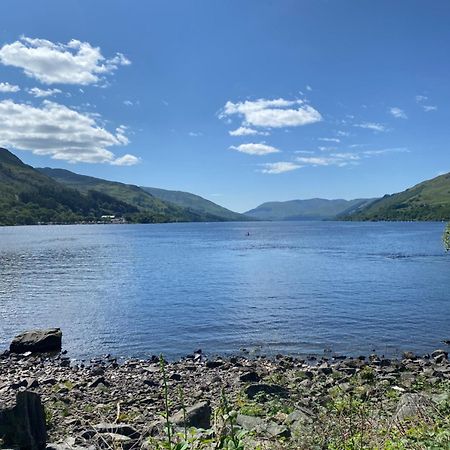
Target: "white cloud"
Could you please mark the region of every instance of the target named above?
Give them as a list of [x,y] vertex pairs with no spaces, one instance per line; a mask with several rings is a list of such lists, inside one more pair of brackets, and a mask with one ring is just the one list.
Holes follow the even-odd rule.
[[337,131],[337,135],[341,136],[342,137],[346,137],[350,136],[350,133],[346,131]]
[[[228,101],[220,115],[221,119],[231,115],[237,115],[244,118],[243,126],[251,126],[272,128],[291,127],[301,126],[321,121],[322,117],[318,111],[309,105],[305,105],[302,100],[288,100],[280,98],[271,100],[263,99],[259,99],[255,101],[248,101],[235,103]],[[296,108],[291,107],[296,106]]]
[[0,92],[3,93],[14,93],[20,91],[20,87],[16,85],[13,85],[7,82],[0,82]]
[[396,118],[407,119],[407,116],[405,112],[401,108],[397,107],[391,107],[389,110],[389,112],[392,116]]
[[134,105],[132,101],[128,100],[124,100],[123,103],[125,106],[132,106]]
[[318,138],[318,140],[325,142],[330,142],[339,143],[342,141],[338,138]]
[[426,96],[422,95],[416,95],[415,99],[418,104],[420,104],[424,111],[427,112],[435,111],[438,109],[437,106],[433,105],[426,105],[423,103],[427,101],[430,99]]
[[428,100],[428,97],[423,95],[416,95],[415,99],[417,103],[421,103]]
[[201,132],[194,132],[192,131],[188,133],[190,135],[188,136],[195,137],[203,136],[203,133]]
[[27,89],[27,92],[35,97],[40,98],[47,97],[62,93],[62,91],[58,89],[41,89],[37,87]]
[[295,160],[305,166],[334,166],[343,167],[352,164],[352,165],[356,164],[361,158],[358,154],[352,153],[333,153],[328,156],[324,157],[320,156],[302,157],[297,157]]
[[360,163],[362,159],[370,158],[380,156],[389,153],[397,152],[400,153],[409,153],[408,149],[404,147],[397,148],[390,148],[364,151],[359,153],[349,152],[337,152],[331,153],[325,156],[318,155],[302,157],[298,157],[294,160],[304,166],[311,166],[315,167],[320,166],[330,166],[345,167],[351,165],[356,165]]
[[278,174],[287,172],[295,170],[300,168],[304,166],[291,162],[276,162],[274,163],[269,163],[263,164],[264,168],[260,171],[263,173],[270,174]]
[[259,131],[251,128],[245,127],[240,127],[236,129],[228,132],[232,136],[238,136],[257,135],[269,135],[269,133],[267,132]]
[[129,65],[130,61],[122,54],[117,52],[113,58],[104,58],[99,47],[93,47],[87,42],[72,40],[66,44],[56,43],[43,39],[36,39],[21,37],[20,40],[7,44],[0,48],[0,64],[21,68],[27,76],[49,85],[54,83],[84,85],[95,84],[103,80],[105,75],[113,73],[120,65]]
[[130,142],[125,134],[126,127],[122,126],[118,127],[113,134],[97,123],[97,118],[85,113],[79,112],[57,103],[46,100],[38,107],[22,103],[16,103],[11,100],[0,101],[0,145],[4,147],[11,147],[23,150],[29,150],[38,155],[49,155],[53,158],[70,162],[105,163],[122,165],[136,163],[138,159],[129,155],[118,158],[108,149],[109,147],[126,145]]
[[246,154],[257,155],[259,156],[274,153],[279,153],[280,150],[272,146],[268,145],[264,143],[250,143],[246,144],[242,144],[238,146],[231,146],[230,148]]
[[410,150],[404,147],[399,147],[397,148],[390,148],[375,150],[371,150],[363,151],[362,154],[366,156],[376,156],[388,153],[408,153],[411,151]]
[[308,91],[312,91],[313,90],[311,86],[310,85],[306,85],[306,90]]
[[125,154],[124,156],[117,158],[111,162],[112,165],[121,166],[130,166],[135,165],[140,162],[140,158],[130,154]]
[[383,125],[379,123],[369,122],[364,122],[360,124],[356,124],[353,126],[361,128],[372,130],[378,132],[382,132],[387,131],[386,127]]
[[295,151],[294,153],[299,154],[312,154],[316,153],[314,151],[302,150],[297,150],[299,151]]

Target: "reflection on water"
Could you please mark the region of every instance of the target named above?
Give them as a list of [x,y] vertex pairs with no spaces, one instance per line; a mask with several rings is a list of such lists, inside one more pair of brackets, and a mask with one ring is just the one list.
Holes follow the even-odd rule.
[[437,223],[372,223],[288,222],[284,223],[166,224],[162,225],[13,227],[0,228],[0,348],[6,347],[12,336],[20,331],[35,327],[60,326],[64,333],[64,345],[73,357],[81,358],[106,353],[122,356],[143,356],[163,352],[172,357],[186,354],[199,347],[210,353],[235,353],[244,348],[270,354],[284,352],[300,354],[331,352],[354,354],[376,351],[389,354],[408,349],[425,353],[440,345],[440,340],[450,338],[450,256],[442,250],[441,236],[444,225]]

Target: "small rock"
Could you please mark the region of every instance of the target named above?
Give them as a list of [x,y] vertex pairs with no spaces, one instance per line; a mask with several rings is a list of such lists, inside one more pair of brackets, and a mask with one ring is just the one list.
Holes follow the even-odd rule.
[[249,371],[241,375],[240,376],[239,378],[241,382],[249,382],[256,383],[260,381],[260,377],[257,372],[253,371]]
[[106,387],[109,387],[110,385],[110,383],[106,381],[104,377],[98,377],[97,379],[92,382],[89,386],[91,388],[95,388],[102,384],[103,385]]
[[216,360],[212,361],[207,361],[205,365],[206,365],[207,368],[212,369],[220,367],[224,365],[224,361],[220,360]]

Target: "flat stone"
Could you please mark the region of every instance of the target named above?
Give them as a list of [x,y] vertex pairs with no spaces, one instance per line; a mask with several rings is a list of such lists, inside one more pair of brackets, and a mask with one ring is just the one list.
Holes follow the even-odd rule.
[[104,433],[112,433],[129,437],[129,438],[138,439],[140,438],[140,433],[136,429],[129,425],[120,423],[116,424],[112,423],[100,423],[94,426],[95,431],[101,434]]

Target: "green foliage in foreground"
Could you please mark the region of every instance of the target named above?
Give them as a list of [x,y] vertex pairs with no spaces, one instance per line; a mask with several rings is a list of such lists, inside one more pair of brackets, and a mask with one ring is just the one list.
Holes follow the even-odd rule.
[[[438,450],[450,449],[450,380],[442,380],[429,384],[423,379],[418,379],[411,387],[411,392],[440,397],[439,401],[425,405],[420,405],[415,415],[399,420],[395,418],[395,409],[391,405],[396,405],[401,395],[399,391],[386,384],[377,383],[375,372],[370,368],[365,368],[350,380],[351,388],[344,391],[338,385],[329,391],[328,401],[321,407],[313,422],[294,432],[291,437],[260,441],[253,435],[238,428],[235,419],[238,413],[249,414],[250,411],[257,411],[257,415],[270,419],[285,414],[292,410],[294,401],[275,398],[260,398],[255,401],[239,399],[232,405],[223,393],[219,409],[215,412],[215,424],[211,430],[200,430],[192,429],[174,433],[169,417],[169,402],[166,403],[166,410],[163,414],[166,421],[167,440],[150,439],[150,446],[156,450],[204,450],[208,449],[237,450],[280,450],[284,449],[309,450],[419,450],[433,449]],[[165,384],[165,398],[168,399],[167,388]]]
[[444,231],[443,238],[444,246],[447,252],[448,251],[450,250],[450,223],[448,223]]

